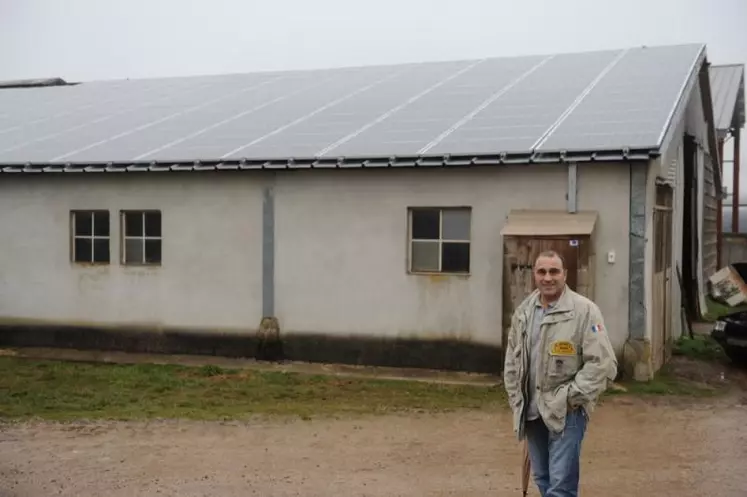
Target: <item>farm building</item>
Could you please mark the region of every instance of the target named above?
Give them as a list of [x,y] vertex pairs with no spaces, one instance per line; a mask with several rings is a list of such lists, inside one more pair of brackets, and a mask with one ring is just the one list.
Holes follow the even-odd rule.
[[710,76],[713,98],[715,125],[720,153],[722,170],[731,171],[732,181],[724,184],[725,194],[721,200],[720,225],[723,235],[719,252],[719,266],[731,263],[747,261],[747,197],[744,191],[739,189],[740,177],[741,132],[745,125],[744,64],[733,64],[710,67]]
[[667,344],[681,332],[681,293],[677,274],[694,285],[701,301],[706,277],[716,269],[716,191],[721,189],[706,48],[695,44],[551,55],[333,69],[67,84],[63,81],[10,84],[0,91],[0,217],[5,262],[0,273],[0,344],[189,353],[496,372],[502,367],[501,345],[513,307],[532,289],[531,262],[538,251],[552,247],[565,255],[570,286],[596,300],[605,315],[607,329],[627,373],[644,379],[666,360]]

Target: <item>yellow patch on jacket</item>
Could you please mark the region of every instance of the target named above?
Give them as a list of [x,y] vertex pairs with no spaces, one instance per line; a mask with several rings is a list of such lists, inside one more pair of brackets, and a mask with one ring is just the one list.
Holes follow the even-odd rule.
[[574,346],[571,342],[567,341],[556,341],[552,343],[551,350],[551,354],[559,356],[571,356],[577,354]]

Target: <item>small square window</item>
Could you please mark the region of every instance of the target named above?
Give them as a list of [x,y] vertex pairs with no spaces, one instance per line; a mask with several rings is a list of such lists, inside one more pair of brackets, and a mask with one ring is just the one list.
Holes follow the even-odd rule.
[[160,265],[162,261],[161,211],[122,211],[122,220],[123,239],[122,248],[122,263],[126,265]]
[[410,208],[410,272],[439,273],[470,273],[471,208]]
[[103,210],[88,211],[74,210],[71,214],[71,258],[74,263],[105,264],[110,263],[110,234],[109,211]]

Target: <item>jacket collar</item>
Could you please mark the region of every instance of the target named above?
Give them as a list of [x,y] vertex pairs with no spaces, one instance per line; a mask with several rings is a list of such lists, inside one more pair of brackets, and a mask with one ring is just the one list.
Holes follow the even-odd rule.
[[[573,311],[574,306],[573,303],[573,292],[566,284],[559,298],[547,314]],[[535,289],[531,295],[532,297],[532,307],[539,305],[540,299],[539,290]]]

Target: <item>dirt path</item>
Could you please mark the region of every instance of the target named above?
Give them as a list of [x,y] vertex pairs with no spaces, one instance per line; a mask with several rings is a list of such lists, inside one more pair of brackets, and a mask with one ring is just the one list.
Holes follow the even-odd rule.
[[[16,497],[45,496],[214,496],[313,497],[478,496],[519,495],[519,447],[512,437],[508,412],[475,413],[395,416],[358,419],[237,424],[182,422],[135,423],[105,423],[62,425],[45,423],[4,426],[0,432],[0,495]],[[582,474],[583,494],[609,497],[634,495],[740,497],[747,495],[746,463],[747,459],[747,407],[736,402],[714,404],[650,403],[621,396],[596,411],[584,446]]]

